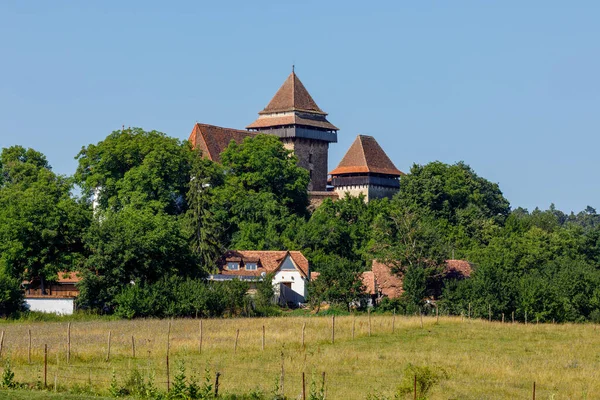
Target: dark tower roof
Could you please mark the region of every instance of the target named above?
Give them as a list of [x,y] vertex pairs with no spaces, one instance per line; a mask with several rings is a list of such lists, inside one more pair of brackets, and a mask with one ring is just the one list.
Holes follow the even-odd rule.
[[397,169],[384,151],[377,142],[373,136],[358,135],[356,139],[351,146],[339,164],[334,170],[330,172],[331,175],[352,174],[361,174],[372,173],[398,176],[405,175],[401,171]]
[[283,126],[296,125],[306,126],[331,131],[337,131],[338,129],[326,119],[327,113],[323,112],[318,106],[295,73],[291,73],[269,103],[263,110],[259,112],[259,118],[245,128],[252,129],[271,128]]

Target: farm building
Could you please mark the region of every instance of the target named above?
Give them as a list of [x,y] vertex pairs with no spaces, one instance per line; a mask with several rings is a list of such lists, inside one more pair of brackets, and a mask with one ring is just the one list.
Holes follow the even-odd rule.
[[255,281],[263,279],[269,274],[274,274],[272,281],[279,304],[295,306],[305,302],[307,294],[307,285],[310,275],[309,263],[305,256],[299,251],[228,251],[222,257],[218,264],[218,273],[209,276],[208,280],[217,281],[223,281],[235,279],[250,281]]
[[[392,266],[381,262],[377,260],[373,260],[371,270],[363,272],[361,276],[366,293],[369,297],[371,303],[378,303],[382,298],[386,297],[392,299],[400,297],[403,292],[402,283],[402,274],[396,274],[392,272]],[[445,278],[452,279],[464,279],[470,277],[472,271],[472,267],[470,263],[464,260],[446,260],[443,274]]]
[[74,313],[75,309],[75,298],[79,295],[79,291],[76,285],[81,279],[75,272],[59,272],[57,280],[43,287],[39,279],[22,282],[25,293],[25,307],[31,311],[61,314],[65,315]]

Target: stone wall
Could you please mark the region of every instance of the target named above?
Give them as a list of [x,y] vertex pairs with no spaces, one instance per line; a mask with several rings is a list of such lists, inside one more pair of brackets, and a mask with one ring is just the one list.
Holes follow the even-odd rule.
[[300,138],[282,138],[285,148],[293,151],[298,158],[298,165],[309,171],[311,178],[308,188],[309,191],[326,191],[328,167],[328,142],[316,140]]
[[373,199],[383,198],[385,197],[390,198],[397,193],[398,189],[381,186],[369,185],[354,185],[352,186],[341,186],[335,188],[335,192],[338,193],[339,198],[341,199],[345,197],[347,192],[352,196],[357,197],[361,194],[365,195],[365,201],[367,202]]

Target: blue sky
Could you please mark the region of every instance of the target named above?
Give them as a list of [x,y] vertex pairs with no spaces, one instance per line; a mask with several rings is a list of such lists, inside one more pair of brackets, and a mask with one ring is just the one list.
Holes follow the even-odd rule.
[[72,174],[77,166],[74,157],[83,146],[97,142],[122,125],[160,130],[174,137],[186,139],[196,121],[241,129],[254,120],[295,66],[298,75],[330,120],[340,128],[339,143],[330,146],[330,169],[334,168],[358,133],[375,136],[399,169],[407,172],[413,163],[466,161],[479,175],[498,183],[513,207],[546,208],[552,203],[564,211],[578,211],[589,205],[600,209],[600,157],[600,3],[589,1],[368,1],[172,1],[5,1],[0,2],[0,148],[18,144],[44,152],[57,173]]

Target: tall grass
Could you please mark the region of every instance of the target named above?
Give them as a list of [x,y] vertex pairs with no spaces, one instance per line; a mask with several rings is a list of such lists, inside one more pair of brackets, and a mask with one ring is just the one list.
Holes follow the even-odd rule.
[[[178,360],[184,361],[190,373],[203,378],[205,368],[221,372],[220,393],[271,392],[280,378],[283,360],[285,395],[294,399],[301,393],[301,373],[306,373],[307,390],[312,380],[320,380],[322,371],[326,372],[327,399],[356,399],[393,397],[403,384],[408,366],[427,367],[434,371],[443,371],[443,377],[430,388],[429,399],[483,399],[530,398],[532,382],[537,382],[537,399],[600,398],[600,332],[595,325],[514,324],[442,317],[437,324],[435,317],[425,317],[423,328],[419,317],[396,317],[394,333],[392,333],[392,315],[371,315],[371,336],[369,336],[369,316],[335,316],[335,344],[331,344],[331,317],[295,317],[203,320],[202,354],[200,350],[199,319],[113,321],[109,320],[88,320],[71,322],[71,363],[67,366],[67,322],[25,322],[0,324],[5,333],[2,358],[10,358],[16,381],[33,383],[42,379],[44,343],[49,347],[48,385],[53,386],[55,377],[59,386],[85,386],[94,391],[107,394],[113,370],[118,379],[125,379],[134,368],[147,375],[154,370],[156,387],[166,388],[167,331],[170,322],[170,360],[173,367]],[[32,363],[28,364],[28,329],[32,332]],[[106,361],[108,331],[112,331],[110,361]],[[301,344],[302,324],[306,324],[304,349]],[[265,351],[261,350],[263,324],[265,328]],[[238,349],[234,352],[235,336],[239,328]],[[132,357],[132,335],[135,341],[136,358]],[[352,325],[356,336],[352,340]]]

